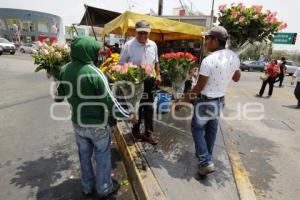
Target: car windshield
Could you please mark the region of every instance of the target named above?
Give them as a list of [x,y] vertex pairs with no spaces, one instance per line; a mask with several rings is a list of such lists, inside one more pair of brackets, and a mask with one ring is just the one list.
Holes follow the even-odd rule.
[[3,38],[0,38],[0,43],[10,43],[7,39]]

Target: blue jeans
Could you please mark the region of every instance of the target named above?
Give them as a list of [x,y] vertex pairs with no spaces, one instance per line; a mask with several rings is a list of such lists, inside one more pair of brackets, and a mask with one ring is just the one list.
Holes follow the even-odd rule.
[[204,167],[212,163],[212,157],[215,140],[217,135],[219,122],[220,114],[224,106],[224,100],[202,100],[198,98],[194,104],[194,112],[191,125],[191,129],[195,145],[196,155],[199,160],[199,165]]
[[[109,126],[103,127],[91,128],[93,127],[82,127],[77,124],[73,123],[73,125],[75,132],[76,141],[78,148],[81,167],[81,184],[84,192],[89,192],[96,188],[98,195],[106,195],[111,192],[113,186],[111,176],[111,153],[110,149],[111,139],[111,131]],[[94,172],[91,159],[93,154],[95,151],[96,169],[96,177],[94,176]]]

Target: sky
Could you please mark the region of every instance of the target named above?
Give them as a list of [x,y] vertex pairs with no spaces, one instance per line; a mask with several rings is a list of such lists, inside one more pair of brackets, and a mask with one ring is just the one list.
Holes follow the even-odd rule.
[[[15,8],[32,10],[45,12],[57,15],[62,17],[64,25],[69,25],[73,23],[79,23],[84,13],[84,4],[86,4],[97,7],[114,11],[123,12],[130,9],[135,12],[146,13],[150,13],[150,9],[157,11],[158,7],[158,0],[0,0],[0,7],[5,8]],[[274,45],[274,48],[278,50],[296,50],[300,51],[300,28],[299,24],[300,14],[299,10],[300,6],[300,1],[294,0],[241,0],[237,1],[231,0],[215,0],[214,12],[217,16],[219,5],[225,4],[229,5],[232,3],[242,3],[247,6],[258,5],[262,5],[266,11],[267,9],[278,13],[278,19],[285,21],[288,25],[288,28],[283,31],[285,32],[293,32],[298,33],[298,37],[296,45]],[[185,4],[189,6],[192,5],[193,10],[202,12],[204,14],[210,15],[212,4],[212,0],[180,0]],[[179,0],[164,0],[163,13],[165,15],[172,15],[172,9],[180,6]]]

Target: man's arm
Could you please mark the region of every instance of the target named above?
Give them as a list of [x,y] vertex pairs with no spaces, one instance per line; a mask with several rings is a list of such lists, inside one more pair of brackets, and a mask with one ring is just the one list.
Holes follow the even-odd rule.
[[200,74],[199,76],[196,84],[193,88],[190,94],[191,95],[186,96],[185,99],[190,102],[192,100],[198,96],[204,88],[206,85],[208,81],[209,77],[207,76],[202,75]]
[[238,82],[240,80],[241,76],[241,71],[240,70],[236,70],[232,78],[232,79],[234,82]]

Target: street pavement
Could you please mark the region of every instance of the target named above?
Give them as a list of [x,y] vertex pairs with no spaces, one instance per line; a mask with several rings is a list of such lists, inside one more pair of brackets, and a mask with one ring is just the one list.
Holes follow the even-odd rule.
[[[274,88],[274,94],[270,99],[254,97],[261,85],[259,78],[260,73],[254,72],[243,72],[241,81],[230,85],[226,98],[225,119],[222,120],[221,131],[218,136],[215,148],[215,162],[217,171],[206,178],[200,177],[196,174],[197,161],[194,155],[194,146],[190,131],[190,122],[186,120],[174,120],[167,114],[160,119],[155,120],[155,131],[159,132],[160,143],[156,148],[146,144],[140,144],[141,149],[166,196],[170,199],[218,199],[233,200],[238,199],[238,193],[233,176],[227,152],[228,145],[234,147],[238,153],[253,185],[257,199],[292,200],[299,199],[300,171],[300,149],[299,145],[300,137],[300,125],[299,110],[295,109],[296,101],[293,95],[294,86],[289,85],[290,77],[286,77],[285,88]],[[77,153],[70,121],[55,121],[50,116],[50,106],[53,102],[49,93],[50,89],[50,82],[46,77],[45,73],[35,73],[32,59],[26,55],[1,55],[0,60],[0,83],[1,87],[0,112],[0,199],[11,200],[20,199],[80,199],[79,166]],[[112,145],[114,173],[119,180],[126,180],[127,176],[116,145]],[[260,105],[264,110],[264,118],[255,120],[244,117],[256,117],[257,113],[243,112],[250,105],[256,107]],[[134,199],[130,185],[124,185],[117,199]],[[69,116],[68,107],[62,106],[54,110],[57,116]],[[189,111],[184,109],[178,116],[188,115]],[[233,119],[228,118],[241,115],[241,117]]]
[[[249,175],[250,180],[254,187],[257,199],[290,200],[299,199],[300,193],[299,187],[300,183],[300,160],[299,162],[300,150],[299,144],[300,138],[300,110],[295,109],[296,105],[296,100],[293,94],[295,86],[290,86],[291,76],[286,76],[283,88],[274,87],[274,92],[271,98],[258,98],[254,96],[259,91],[261,84],[259,77],[260,73],[250,72],[246,72],[242,74],[242,78],[239,84],[232,83],[227,95],[225,112],[227,116],[234,116],[239,111],[238,105],[244,106],[248,103],[260,103],[264,109],[264,118],[256,120],[241,118],[241,120],[234,119],[232,120],[223,120],[224,127],[229,125],[232,129],[225,134],[239,153],[246,169]],[[249,113],[250,117],[257,117],[261,114]],[[264,96],[267,96],[268,88],[267,86]],[[251,108],[257,108],[256,106]]]
[[[269,98],[258,98],[254,95],[259,91],[261,84],[259,77],[261,73],[253,72],[243,72],[240,83],[231,83],[227,92],[225,109],[221,124],[221,130],[218,135],[214,152],[214,160],[217,171],[203,179],[197,175],[197,161],[194,155],[194,145],[190,130],[190,119],[175,119],[170,113],[155,121],[155,131],[160,139],[159,145],[155,147],[148,144],[140,144],[143,153],[167,198],[172,200],[187,199],[224,199],[229,200],[238,199],[238,193],[248,199],[247,194],[237,190],[241,183],[237,179],[246,179],[241,176],[249,176],[251,188],[253,188],[257,199],[284,199],[293,200],[298,199],[300,178],[299,171],[300,164],[299,159],[300,120],[299,115],[300,110],[296,110],[296,100],[293,94],[294,86],[290,86],[291,77],[285,77],[285,87],[281,88],[275,87],[273,96]],[[238,168],[246,169],[246,174],[235,174],[236,181],[232,172],[236,170],[230,164],[228,157],[228,151],[236,151],[234,155],[238,156],[244,166],[234,163]],[[178,117],[189,116],[190,111],[187,109],[174,114]],[[268,86],[265,93],[267,97]]]
[[[50,115],[50,107],[53,102],[50,92],[50,80],[47,79],[45,73],[35,73],[32,57],[26,55],[4,55],[0,56],[0,98],[0,177],[0,200],[77,200],[81,199],[79,164],[77,152],[77,148],[75,144],[71,122],[67,120],[57,121],[53,120]],[[121,200],[135,199],[130,183],[128,181],[127,175],[116,143],[112,141],[112,161],[113,171],[112,175],[123,184],[116,198]],[[57,117],[64,117],[70,114],[68,106],[60,106],[53,110]]]

